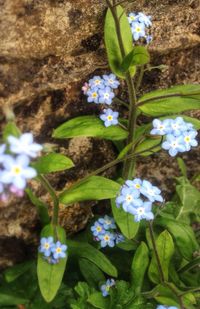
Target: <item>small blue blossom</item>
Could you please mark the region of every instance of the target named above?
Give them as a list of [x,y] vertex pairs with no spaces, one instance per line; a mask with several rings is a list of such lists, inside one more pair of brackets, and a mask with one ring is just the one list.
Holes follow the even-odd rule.
[[115,95],[113,91],[110,87],[105,87],[104,89],[100,89],[99,92],[99,103],[104,104],[110,105],[112,103],[112,99],[113,99]]
[[170,125],[171,125],[172,132],[174,136],[178,136],[183,135],[181,134],[185,131],[187,131],[188,127],[188,126],[185,121],[184,121],[182,117],[178,117],[175,119],[171,119]]
[[140,190],[142,185],[142,180],[139,178],[137,178],[133,180],[127,180],[125,183],[125,185],[132,189],[133,190],[137,191],[137,193],[134,193],[135,198],[137,196],[139,197]]
[[125,237],[120,233],[116,233],[115,236],[115,240],[116,244],[118,244],[125,241]]
[[152,26],[152,22],[151,21],[152,17],[148,15],[148,16],[141,12],[139,12],[137,16],[137,20],[141,23],[142,23],[147,27],[148,27]]
[[149,35],[148,35],[144,38],[146,38],[146,43],[149,44],[153,41],[153,36]]
[[99,102],[99,95],[98,90],[100,90],[96,87],[97,88],[92,88],[87,91],[87,95],[88,97],[87,99],[88,103],[94,103],[98,104]]
[[5,153],[6,147],[6,145],[5,144],[1,144],[0,147],[0,162],[1,164],[4,160]]
[[140,39],[141,38],[145,37],[145,25],[141,23],[137,22],[136,22],[132,24],[131,29],[133,36],[134,40],[136,41]]
[[92,227],[91,225],[91,230],[94,236],[97,237],[105,232],[104,231],[102,224],[100,224],[97,220]]
[[44,257],[45,260],[50,264],[54,265],[59,263],[59,259],[55,259],[51,256],[47,257]]
[[104,121],[104,125],[107,127],[114,125],[117,125],[118,123],[118,121],[119,113],[111,110],[112,109],[104,109],[103,112],[104,113],[100,115],[100,119]]
[[132,188],[128,188],[124,186],[123,186],[120,192],[120,194],[116,199],[116,204],[118,208],[121,204],[124,210],[124,211],[129,212],[129,208],[135,207],[139,207],[143,205],[143,201],[142,200],[138,198],[140,193],[136,190],[130,189]]
[[128,20],[130,24],[131,24],[138,21],[138,15],[135,13],[130,13],[128,16]]
[[104,82],[104,80],[99,76],[94,76],[93,78],[89,80],[89,86],[92,90],[94,88],[103,89],[105,87]]
[[192,148],[190,147],[194,147],[198,146],[198,143],[196,139],[195,138],[197,135],[198,134],[196,130],[191,130],[193,131],[183,132],[183,136],[182,134],[184,142],[185,150],[188,151]]
[[3,169],[0,176],[1,176],[0,181],[5,184],[9,184],[11,185],[13,184],[16,188],[20,189],[24,189],[26,185],[26,180],[34,178],[37,174],[35,169],[29,166],[30,161],[28,157],[24,155],[20,155],[15,158],[7,154],[4,158],[3,165]]
[[165,135],[172,132],[171,123],[171,119],[167,119],[162,121],[158,119],[154,119],[152,125],[153,123],[153,128],[150,132],[151,135]]
[[113,74],[109,74],[111,75],[103,75],[104,82],[105,86],[112,87],[110,88],[116,89],[118,88],[120,84],[118,80],[117,80],[115,75]]
[[162,144],[162,148],[166,150],[168,150],[170,156],[174,157],[175,156],[179,153],[177,152],[183,152],[185,151],[184,140],[183,136],[177,136],[177,137],[171,134],[168,134],[166,137],[166,142],[165,140]]
[[154,216],[154,214],[152,212],[152,203],[150,202],[144,202],[142,206],[138,207],[130,208],[129,211],[133,216],[134,214],[134,221],[137,222],[141,221],[142,219],[149,220],[153,220]]
[[163,197],[161,195],[161,190],[155,186],[152,185],[149,181],[145,180],[143,180],[142,185],[141,192],[145,197],[149,199],[150,202],[156,202],[154,201],[163,202]]
[[170,306],[158,305],[156,309],[178,309],[178,307],[174,306]]
[[107,280],[104,285],[101,286],[100,289],[102,293],[103,296],[105,297],[109,295],[109,291],[111,287],[115,285],[115,280],[113,279],[107,279]]
[[116,229],[116,225],[114,220],[113,218],[106,215],[105,214],[104,218],[99,218],[98,221],[103,227],[106,230],[112,229]]
[[31,133],[24,133],[18,138],[14,136],[8,136],[8,140],[7,138],[10,147],[10,151],[15,154],[24,155],[26,155],[32,158],[36,158],[41,150],[43,149],[42,145],[35,143],[33,139],[33,134]]
[[115,236],[114,234],[107,231],[105,231],[105,233],[101,235],[98,236],[102,248],[107,247],[105,246],[114,247],[115,245]]
[[65,258],[66,256],[67,245],[62,244],[60,241],[57,241],[53,246],[51,249],[52,255],[53,253],[53,258],[57,260],[57,259],[61,258]]
[[46,237],[48,238],[42,237],[40,241],[40,243],[39,252],[44,254],[45,257],[50,257],[51,253],[51,251],[53,244],[53,237]]

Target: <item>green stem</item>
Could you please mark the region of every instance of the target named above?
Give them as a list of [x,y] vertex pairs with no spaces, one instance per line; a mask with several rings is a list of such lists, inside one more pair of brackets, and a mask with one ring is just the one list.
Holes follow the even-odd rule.
[[158,253],[158,252],[155,239],[153,230],[152,221],[148,222],[150,234],[151,239],[155,255],[157,263],[158,269],[160,276],[161,281],[163,284],[165,280],[164,278],[164,274],[162,268],[162,267]]
[[144,74],[144,66],[143,64],[140,68],[140,72],[138,78],[136,86],[136,91],[138,91],[141,85]]
[[53,188],[49,182],[44,175],[39,175],[38,178],[44,187],[49,193],[53,201],[54,206],[52,219],[52,223],[54,227],[56,227],[58,223],[59,207],[59,200]]
[[114,103],[125,106],[127,108],[129,108],[129,104],[128,104],[122,100],[116,97],[113,99],[113,103]]

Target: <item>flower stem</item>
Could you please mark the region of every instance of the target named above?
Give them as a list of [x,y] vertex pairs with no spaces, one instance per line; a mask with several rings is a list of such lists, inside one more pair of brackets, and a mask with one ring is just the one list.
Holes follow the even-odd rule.
[[152,221],[148,222],[150,234],[151,239],[155,255],[157,263],[158,269],[160,276],[160,277],[162,284],[165,280],[164,278],[164,274],[162,268],[162,267],[158,253],[156,245],[156,243],[153,230]]

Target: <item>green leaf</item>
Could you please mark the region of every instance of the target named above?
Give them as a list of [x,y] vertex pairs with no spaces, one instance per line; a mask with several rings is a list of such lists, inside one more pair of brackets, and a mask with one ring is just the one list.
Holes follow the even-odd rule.
[[145,273],[149,263],[149,251],[147,245],[143,242],[142,241],[139,247],[138,247],[136,251],[132,262],[131,271],[131,280],[136,294],[139,294],[142,288],[144,277]]
[[41,157],[35,162],[31,165],[41,174],[48,174],[48,173],[61,171],[72,168],[74,165],[71,159],[61,154],[55,153],[51,153]]
[[38,198],[37,197],[31,190],[30,188],[27,188],[26,191],[27,194],[32,203],[36,206],[39,217],[42,224],[44,226],[50,223],[50,218],[48,212],[48,205],[46,204]]
[[127,72],[131,66],[139,65],[143,65],[147,64],[150,60],[150,56],[146,48],[147,47],[141,46],[135,46],[137,47],[133,47],[133,49],[123,60],[122,65],[121,63],[121,68],[123,72]]
[[152,116],[157,116],[170,114],[179,113],[184,111],[191,110],[200,109],[200,85],[194,85],[186,85],[171,87],[173,88],[159,90],[148,93],[141,97],[138,104],[142,104],[142,102],[148,100],[144,105],[140,105],[139,108],[143,113]]
[[186,224],[180,222],[176,220],[162,217],[164,218],[162,218],[156,219],[156,224],[157,224],[167,229],[171,233],[180,252],[183,257],[187,260],[191,260],[193,257],[193,253],[199,249],[199,246],[195,238],[194,232],[193,231],[191,227]]
[[54,130],[53,135],[54,138],[60,138],[58,139],[66,138],[79,137],[83,136],[90,137],[95,137],[102,138],[110,140],[122,140],[127,138],[128,134],[129,133],[119,126],[111,126],[107,128],[104,126],[103,121],[102,121],[98,118],[94,116],[79,116],[81,117],[74,118],[68,121],[61,125],[56,129]]
[[28,299],[21,297],[16,294],[6,291],[5,292],[3,288],[0,288],[0,305],[9,306],[21,304],[26,304],[28,301]]
[[6,143],[8,136],[13,135],[11,136],[19,137],[21,134],[20,130],[17,128],[16,124],[12,121],[11,121],[7,123],[3,131],[3,139]]
[[182,175],[183,176],[186,178],[187,178],[187,168],[183,160],[183,159],[178,157],[177,160],[178,165]]
[[9,268],[5,270],[4,274],[5,280],[9,283],[15,280],[30,269],[32,267],[33,267],[34,262],[32,261],[28,261],[23,263],[22,263]]
[[120,281],[116,281],[116,283],[114,287],[109,290],[111,301],[110,308],[116,308],[122,309],[125,305],[125,309],[127,304],[128,305],[131,302],[135,295],[133,289],[131,288],[129,283],[121,280]]
[[160,151],[161,147],[161,144],[162,138],[160,137],[156,138],[147,138],[139,144],[138,145],[135,150],[135,153],[140,153],[141,151],[141,156],[147,156],[152,155],[152,154],[157,152]]
[[[107,55],[109,64],[112,71],[115,75],[121,78],[125,78],[125,74],[121,71],[121,64],[123,60],[118,39],[115,23],[115,21],[109,8],[107,11],[105,22],[104,32],[106,49],[107,51]],[[122,39],[125,51],[125,55],[127,55],[132,51],[133,47],[133,40],[130,26],[126,15],[123,8],[122,7],[118,5],[116,9],[117,15],[120,19],[120,27]],[[136,70],[134,66],[130,70],[130,72],[132,76],[134,75]]]
[[[174,247],[173,240],[171,236],[167,230],[164,230],[158,237],[156,241],[157,252],[159,257],[163,272],[164,278],[167,282],[168,276],[169,264],[172,257],[174,253]],[[156,257],[154,252],[152,258],[152,259],[149,267],[148,274],[151,281],[155,283],[159,283],[161,279],[158,267]]]
[[99,176],[92,176],[85,181],[78,184],[73,185],[72,187],[65,191],[60,195],[60,202],[66,205],[71,204],[75,202],[91,200],[102,200],[112,198],[114,198],[117,194],[120,188],[119,184],[109,179]]
[[87,302],[89,303],[96,308],[103,309],[108,309],[109,307],[109,299],[104,297],[103,296],[101,292],[97,292],[92,294],[88,297]]
[[111,200],[112,212],[115,220],[121,231],[126,238],[130,239],[134,238],[138,231],[139,227],[139,223],[134,221],[134,216],[126,212],[121,208],[118,208],[115,203],[115,199]]
[[67,240],[67,243],[69,251],[69,255],[73,255],[77,256],[81,258],[84,258],[88,260],[93,263],[104,272],[113,277],[117,277],[117,270],[107,258],[104,254],[92,246],[86,243],[76,242],[78,241]]
[[[42,253],[38,253],[38,261],[37,270],[39,285],[41,293],[44,298],[46,302],[50,302],[54,299],[61,284],[65,269],[67,260],[67,256],[66,258],[61,258],[58,264],[50,264],[43,258],[43,254]],[[66,234],[64,229],[59,226],[56,227],[57,238],[62,244],[66,244]],[[43,229],[41,233],[41,237],[46,237],[53,236],[54,238],[54,229],[52,225],[48,225],[43,228]]]
[[99,282],[104,281],[105,281],[105,277],[101,270],[92,262],[87,259],[83,258],[80,258],[79,260],[79,264],[80,270],[83,276],[89,285],[98,288],[98,286]]

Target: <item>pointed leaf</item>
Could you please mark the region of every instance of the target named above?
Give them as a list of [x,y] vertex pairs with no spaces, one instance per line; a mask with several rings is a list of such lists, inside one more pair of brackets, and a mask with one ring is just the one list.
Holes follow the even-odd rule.
[[150,56],[147,50],[144,46],[135,46],[132,51],[124,58],[122,63],[121,66],[122,71],[127,72],[131,66],[136,65],[143,65],[147,64],[150,60]]
[[109,307],[109,299],[104,297],[103,296],[101,292],[97,292],[92,294],[88,297],[87,302],[89,303],[96,308],[103,309],[108,309]]
[[31,165],[41,174],[48,174],[48,173],[61,171],[72,168],[74,165],[71,159],[61,154],[55,153],[51,153],[41,157],[35,162]]

